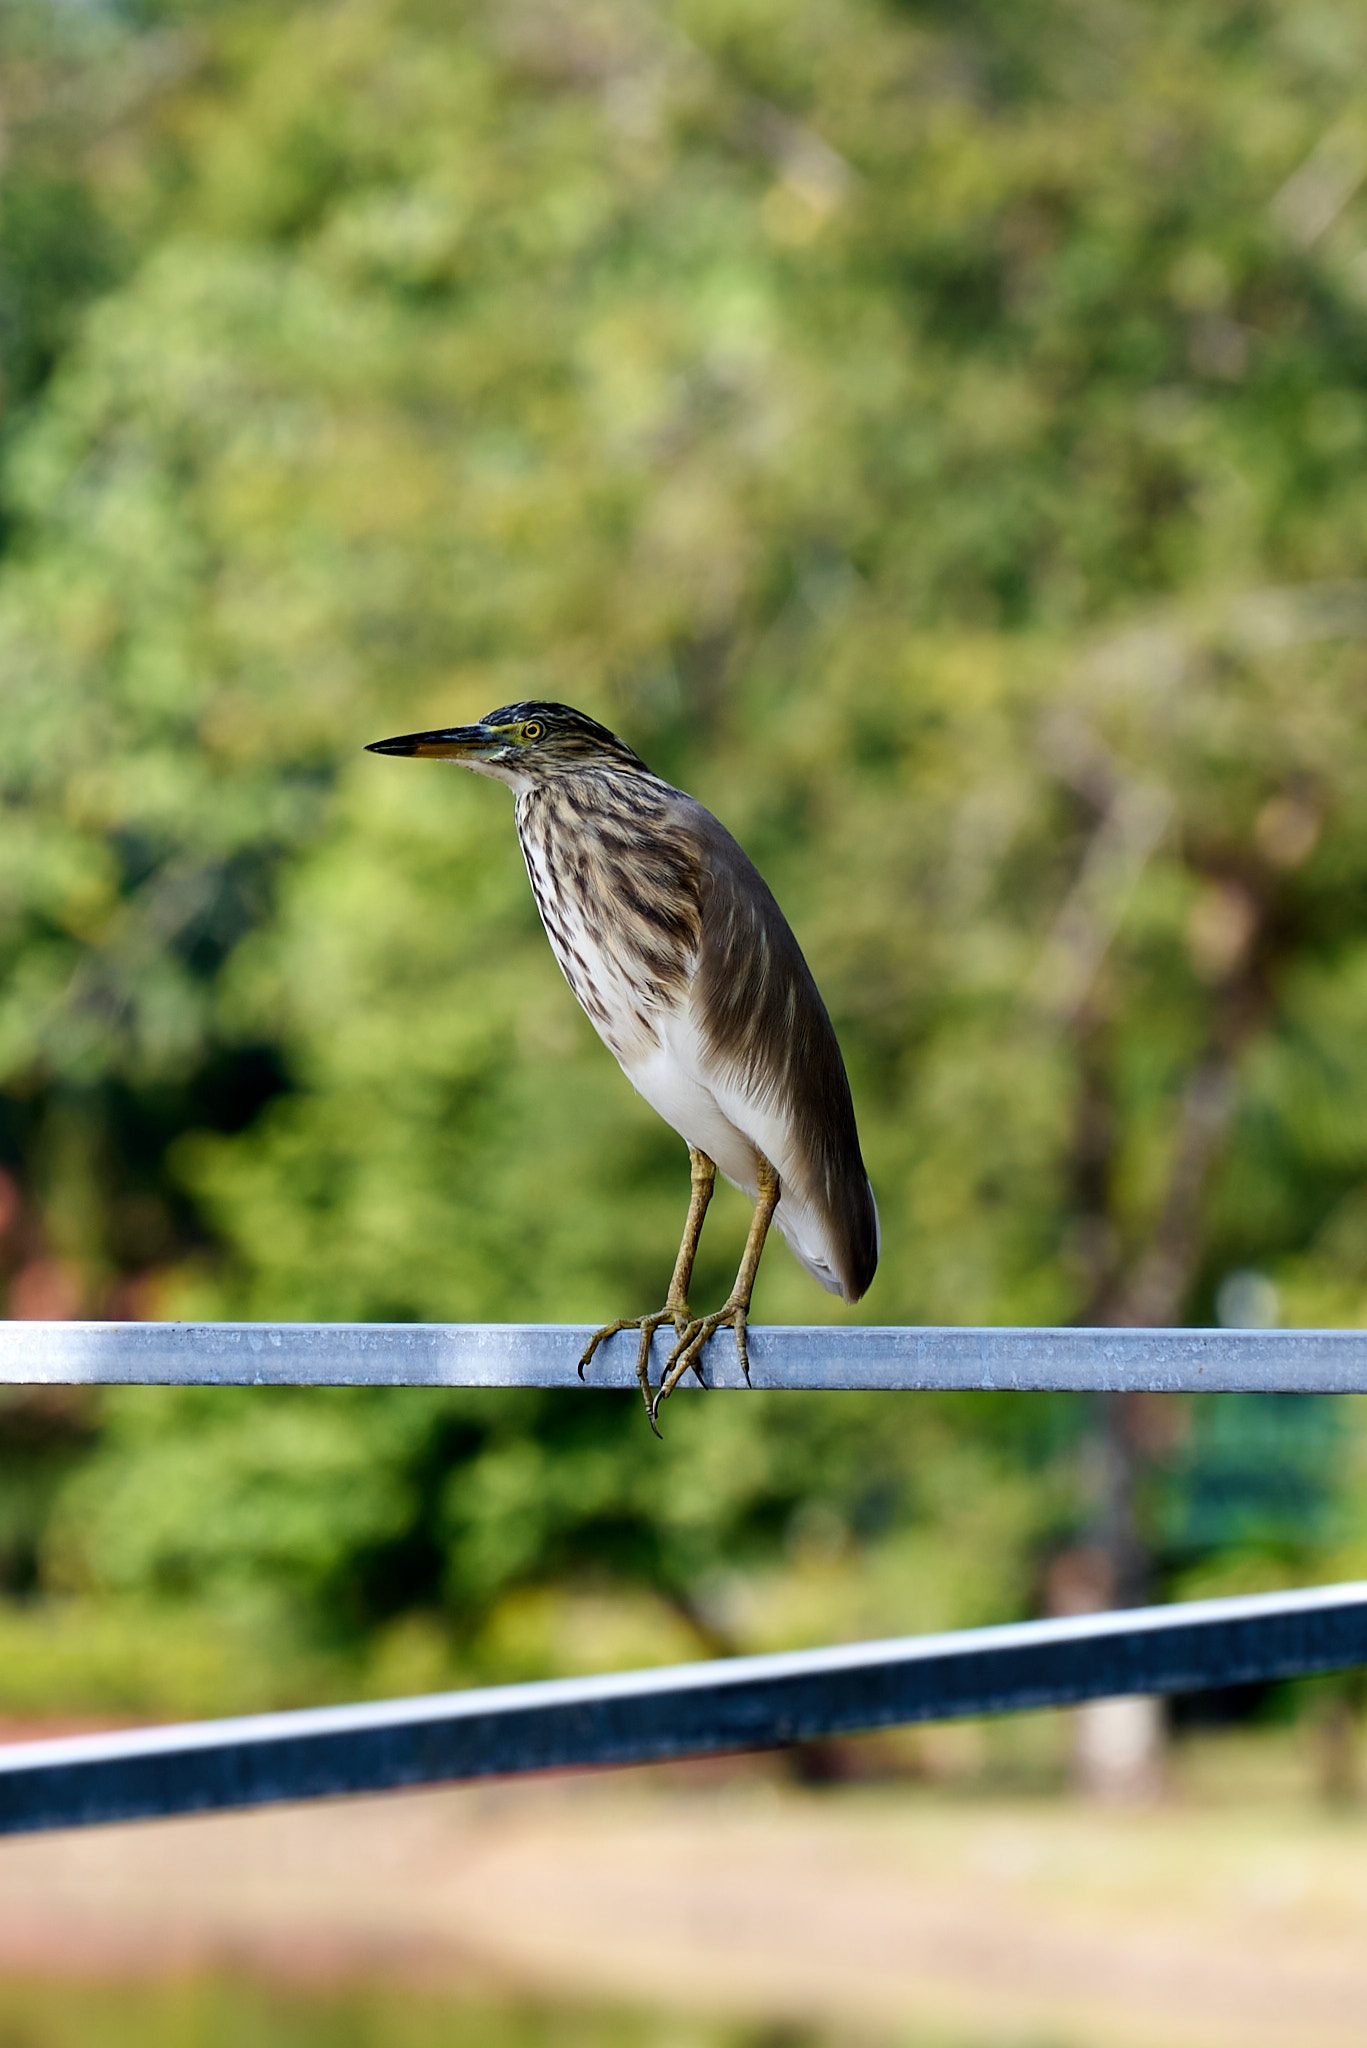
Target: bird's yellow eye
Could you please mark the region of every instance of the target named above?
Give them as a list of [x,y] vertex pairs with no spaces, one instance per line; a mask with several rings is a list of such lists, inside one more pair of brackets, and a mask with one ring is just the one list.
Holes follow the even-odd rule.
[[543,726],[538,722],[533,721],[523,725],[521,737],[525,741],[536,741],[543,735]]

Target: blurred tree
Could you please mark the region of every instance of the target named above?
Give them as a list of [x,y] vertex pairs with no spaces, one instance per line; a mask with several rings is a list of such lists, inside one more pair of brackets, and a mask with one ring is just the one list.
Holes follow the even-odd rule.
[[[321,1317],[593,1317],[659,1288],[683,1186],[680,1148],[628,1091],[562,987],[536,925],[501,793],[454,776],[360,757],[363,741],[537,693],[584,703],[727,817],[773,881],[807,947],[848,1051],[886,1227],[879,1321],[1208,1318],[1227,1275],[1260,1273],[1294,1320],[1360,1319],[1367,1257],[1367,1003],[1362,450],[1367,433],[1367,242],[1361,16],[1346,4],[944,10],[873,2],[461,7],[359,0],[345,6],[190,10],[198,54],[162,92],[126,187],[137,261],[87,312],[6,465],[11,547],[0,581],[0,1067],[13,1165],[85,1306]],[[576,1570],[647,1579],[703,1640],[764,1632],[727,1573],[803,1543],[814,1498],[868,1567],[870,1626],[1018,1612],[1050,1547],[1091,1537],[1058,1469],[1078,1452],[1077,1409],[1001,1403],[687,1403],[657,1457],[630,1401],[414,1395],[238,1398],[120,1395],[48,1538],[54,1581],[231,1600],[248,1584],[330,1639],[354,1639],[419,1608],[452,1616],[471,1655],[524,1588]],[[808,1321],[833,1307],[777,1256],[762,1273],[759,1314]],[[1116,1458],[1174,1437],[1151,1407],[1117,1416]],[[731,1250],[718,1217],[698,1290],[724,1286]],[[1104,1530],[1119,1593],[1139,1525]],[[968,1560],[945,1576],[947,1529]]]

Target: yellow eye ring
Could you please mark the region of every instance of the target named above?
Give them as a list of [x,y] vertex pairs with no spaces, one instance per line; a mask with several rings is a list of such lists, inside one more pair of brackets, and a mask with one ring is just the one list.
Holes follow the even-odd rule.
[[543,735],[543,726],[539,723],[534,721],[524,725],[522,732],[523,741],[536,741]]

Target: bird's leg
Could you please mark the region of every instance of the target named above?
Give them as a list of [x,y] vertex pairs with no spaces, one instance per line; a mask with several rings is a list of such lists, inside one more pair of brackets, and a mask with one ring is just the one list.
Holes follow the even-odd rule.
[[648,1376],[651,1346],[656,1329],[670,1322],[681,1339],[694,1323],[688,1297],[702,1226],[715,1187],[716,1166],[703,1151],[690,1147],[690,1205],[665,1305],[661,1310],[639,1318],[620,1318],[596,1331],[579,1362],[580,1378],[601,1342],[625,1329],[640,1330],[637,1376],[648,1411],[653,1397]]
[[748,1385],[747,1321],[753,1287],[765,1241],[781,1193],[778,1173],[763,1156],[758,1154],[758,1192],[746,1246],[731,1295],[721,1309],[691,1322],[681,1335],[667,1362],[651,1407],[651,1419],[654,1424],[660,1406],[690,1367],[697,1373],[702,1352],[715,1331],[726,1324],[734,1328],[740,1361]]

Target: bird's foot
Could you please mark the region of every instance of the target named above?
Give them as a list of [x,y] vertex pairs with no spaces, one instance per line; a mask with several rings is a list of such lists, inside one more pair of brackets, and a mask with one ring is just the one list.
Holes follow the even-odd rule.
[[[660,1310],[638,1318],[619,1318],[595,1332],[579,1361],[578,1372],[581,1380],[598,1347],[609,1338],[625,1330],[640,1331],[637,1365],[637,1376],[652,1428],[659,1435],[654,1413],[654,1398],[649,1379],[650,1353],[656,1330],[671,1323],[681,1343],[697,1326],[687,1302],[668,1304]],[[706,1385],[700,1368],[695,1360],[692,1364],[700,1383]],[[668,1363],[672,1364],[678,1350],[677,1344]]]
[[650,1405],[650,1419],[658,1434],[658,1409],[688,1370],[692,1369],[704,1385],[700,1361],[705,1347],[718,1329],[728,1325],[734,1330],[739,1359],[746,1383],[750,1384],[747,1337],[748,1302],[732,1299],[720,1309],[700,1318],[694,1318],[682,1332],[665,1366],[660,1385]]

